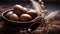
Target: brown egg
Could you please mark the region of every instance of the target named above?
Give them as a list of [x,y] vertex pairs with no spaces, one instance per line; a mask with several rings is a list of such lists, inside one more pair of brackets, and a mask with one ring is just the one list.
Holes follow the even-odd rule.
[[7,18],[12,14],[13,14],[12,10],[11,12],[10,10],[7,14],[6,12],[6,16]]
[[14,12],[20,15],[25,13],[29,10],[27,8],[23,7],[20,5],[15,5],[14,8]]
[[31,15],[33,19],[38,16],[37,12],[34,10],[30,10],[26,12],[28,13],[27,14]]
[[18,19],[19,19],[17,14],[11,14],[9,18],[11,20],[18,21]]
[[20,21],[28,21],[32,19],[32,17],[30,15],[26,14],[22,14],[20,17]]

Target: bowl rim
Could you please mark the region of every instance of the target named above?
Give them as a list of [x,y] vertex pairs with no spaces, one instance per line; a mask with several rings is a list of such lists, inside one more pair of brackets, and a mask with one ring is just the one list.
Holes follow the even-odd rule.
[[33,23],[32,20],[30,21],[25,22],[15,21],[7,19],[4,15],[6,12],[14,10],[12,9],[7,9],[9,10],[4,10],[6,11],[2,12],[2,18],[10,22],[19,23]]

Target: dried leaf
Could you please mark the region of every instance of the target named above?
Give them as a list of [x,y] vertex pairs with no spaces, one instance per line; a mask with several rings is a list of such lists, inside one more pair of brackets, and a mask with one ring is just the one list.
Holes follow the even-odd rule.
[[53,12],[52,12],[46,16],[45,17],[44,19],[48,19],[46,20],[51,19],[57,15],[59,11],[58,10]]
[[41,5],[37,2],[33,0],[31,0],[32,3],[35,9],[35,11],[36,9],[39,15],[41,14],[41,9],[42,9]]
[[39,0],[40,3],[42,0]]

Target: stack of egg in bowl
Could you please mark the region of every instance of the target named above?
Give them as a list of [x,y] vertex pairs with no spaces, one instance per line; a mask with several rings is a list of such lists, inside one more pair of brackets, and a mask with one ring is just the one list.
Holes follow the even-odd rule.
[[[31,22],[34,19],[38,16],[37,11],[32,9],[28,9],[20,5],[15,5],[13,9],[9,9],[9,10],[7,10],[2,13],[2,18],[3,18],[4,23],[8,26],[10,26],[10,27],[20,27],[20,28],[28,28],[31,27],[34,28],[39,25],[39,23]],[[32,25],[34,23],[34,25]],[[31,25],[32,25],[32,26]],[[33,26],[33,27],[32,26]]]

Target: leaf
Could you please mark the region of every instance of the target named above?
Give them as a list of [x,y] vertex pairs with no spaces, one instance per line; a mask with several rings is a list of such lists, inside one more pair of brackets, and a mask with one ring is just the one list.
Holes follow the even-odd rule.
[[32,3],[35,9],[35,11],[36,9],[39,15],[41,14],[41,9],[42,9],[41,5],[37,2],[33,0],[31,0]]
[[46,20],[51,19],[54,17],[58,14],[59,10],[55,10],[57,11],[52,12],[46,16],[45,17],[44,19],[48,19]]

